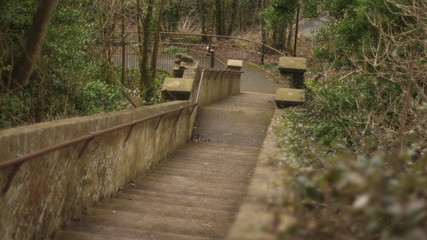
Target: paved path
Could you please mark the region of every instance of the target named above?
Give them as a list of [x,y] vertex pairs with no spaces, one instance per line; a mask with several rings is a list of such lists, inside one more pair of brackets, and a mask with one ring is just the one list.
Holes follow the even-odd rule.
[[242,91],[246,91],[266,93],[275,94],[276,89],[276,85],[270,77],[262,70],[252,66],[248,64],[244,64],[242,71],[244,72],[242,75],[241,89]]
[[241,145],[257,147],[261,145],[263,141],[274,110],[274,95],[249,92],[242,92],[241,94],[227,98],[223,100],[204,107],[200,111],[196,125],[195,134],[199,136],[203,139],[215,143],[221,143]]
[[321,18],[317,19],[313,19],[302,21],[300,24],[299,35],[301,36],[308,37],[312,37],[313,35],[313,31],[319,30],[321,28],[327,26],[329,20],[324,17]]

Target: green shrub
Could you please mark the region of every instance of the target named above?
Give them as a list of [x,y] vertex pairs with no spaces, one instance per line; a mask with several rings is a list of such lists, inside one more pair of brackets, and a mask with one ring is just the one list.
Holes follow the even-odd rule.
[[156,75],[156,78],[154,82],[153,81],[154,95],[153,97],[150,101],[151,104],[156,104],[163,103],[164,101],[163,95],[161,90],[164,82],[165,78],[170,76],[171,75],[167,72],[163,71],[158,71]]
[[265,70],[271,74],[272,74],[277,80],[280,75],[279,66],[277,62],[274,62],[268,63],[267,62],[263,64],[259,64],[260,67]]
[[[279,140],[277,146],[280,153],[281,165],[285,166],[287,174],[284,178],[285,184],[293,194],[288,198],[284,199],[285,207],[294,209],[295,223],[289,230],[280,233],[279,239],[344,239],[394,239],[398,240],[411,239],[418,240],[426,239],[427,205],[425,200],[427,196],[427,129],[427,107],[424,105],[417,110],[417,118],[412,119],[405,135],[399,135],[394,126],[397,120],[397,112],[392,112],[389,118],[384,114],[388,112],[387,105],[394,96],[400,96],[401,91],[396,84],[383,85],[379,79],[363,76],[359,76],[351,79],[330,79],[326,82],[308,82],[309,100],[306,107],[298,107],[285,110],[281,126],[275,129]],[[381,116],[381,125],[372,126],[371,121]],[[382,93],[378,94],[377,86],[382,86]],[[362,113],[371,112],[371,115]]]
[[[362,145],[376,144],[363,148],[357,153],[344,142],[336,139],[326,146],[318,141],[319,137],[312,134],[321,121],[315,120],[313,115],[307,109],[301,108],[287,109],[283,117],[282,125],[275,130],[280,140],[277,146],[281,153],[280,161],[287,170],[287,174],[284,179],[288,192],[292,192],[288,198],[284,199],[285,207],[294,209],[295,223],[289,230],[280,233],[279,239],[320,239],[343,239],[390,239],[401,240],[408,239],[421,240],[427,238],[427,231],[425,227],[427,220],[427,144],[427,124],[424,120],[427,116],[427,109],[426,104],[419,109],[420,119],[413,121],[409,131],[402,138],[394,131],[388,131],[384,129],[363,139]],[[396,144],[403,143],[399,156],[395,155]],[[373,148],[377,151],[371,153],[363,150]]]
[[165,48],[164,48],[160,51],[165,54],[173,55],[177,53],[187,53],[188,49],[184,47],[170,46]]
[[18,95],[14,95],[6,94],[0,92],[0,129],[3,129],[28,123],[34,123],[35,121],[32,115],[29,111],[29,106],[31,106],[31,101],[29,95],[26,93],[22,93]]
[[286,180],[296,194],[294,198],[288,199],[287,204],[297,209],[295,213],[297,220],[296,224],[287,232],[282,234],[284,239],[385,239],[404,240],[408,239],[421,240],[427,238],[427,231],[425,227],[427,219],[427,205],[425,200],[427,196],[427,158],[425,157],[414,162],[413,159],[416,148],[406,152],[399,158],[402,168],[393,168],[389,166],[390,162],[384,159],[382,155],[377,155],[369,157],[360,156],[356,158],[344,155],[336,158],[336,162],[332,167],[325,169],[302,168],[294,169],[293,174],[288,176]]
[[189,41],[190,43],[197,44],[201,42],[202,40],[202,36],[190,36]]
[[109,85],[103,82],[99,81],[88,81],[82,88],[77,97],[76,111],[83,115],[88,115],[90,114],[103,113],[123,109],[127,107],[128,103],[122,95],[121,90],[122,90],[119,86]]

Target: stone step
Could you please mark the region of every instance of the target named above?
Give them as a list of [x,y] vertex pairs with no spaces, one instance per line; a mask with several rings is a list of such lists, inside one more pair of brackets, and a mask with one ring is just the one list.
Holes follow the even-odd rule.
[[191,183],[183,185],[175,184],[160,183],[150,182],[143,182],[134,186],[130,186],[129,189],[145,190],[162,192],[177,193],[190,195],[211,197],[214,198],[240,198],[246,193],[245,190],[237,191],[223,189],[214,187],[206,186],[203,184]]
[[[104,235],[87,233],[83,232],[65,231],[58,231],[55,235],[54,239],[59,240],[135,240],[135,238],[128,238],[116,236],[108,236]],[[149,236],[148,233],[147,236]]]
[[189,156],[195,158],[214,158],[228,160],[226,159],[235,160],[245,160],[249,159],[256,158],[258,157],[258,153],[250,153],[252,154],[238,152],[226,151],[211,151],[202,149],[190,151],[183,149],[178,151],[173,154],[174,157]]
[[162,162],[176,162],[186,164],[203,165],[218,166],[216,165],[222,166],[239,167],[250,168],[254,167],[252,165],[256,164],[256,158],[246,160],[242,161],[232,161],[224,159],[224,160],[219,159],[215,158],[210,159],[194,158],[193,158],[189,156],[182,156],[180,157],[171,157],[166,160]]
[[205,142],[190,142],[192,143],[188,143],[184,149],[192,150],[196,150],[197,151],[201,149],[208,150],[215,152],[227,150],[225,151],[232,151],[237,152],[258,154],[260,147],[252,147],[240,145],[226,144],[217,143]]
[[221,159],[233,159],[244,160],[248,158],[257,158],[259,153],[259,152],[248,153],[236,151],[228,150],[225,149],[220,151],[215,151],[208,149],[201,148],[199,149],[181,150],[176,152],[171,156],[169,157],[176,156],[193,156],[200,157],[200,156],[208,158],[213,157]]
[[216,143],[203,141],[193,141],[188,143],[184,147],[179,150],[183,150],[188,149],[194,150],[207,149],[207,150],[216,151],[228,150],[236,152],[252,153],[256,153],[259,149],[260,147],[245,146],[237,144],[220,143]]
[[228,157],[230,158],[220,156],[210,155],[203,155],[199,154],[193,154],[195,155],[187,154],[178,154],[167,159],[161,162],[161,163],[166,162],[170,159],[172,161],[181,159],[184,161],[192,162],[197,164],[202,163],[210,162],[219,164],[224,165],[232,164],[245,166],[249,164],[255,164],[257,158],[252,156],[240,157],[239,158],[233,157],[234,158]]
[[251,92],[245,92],[247,93],[242,93],[237,95],[231,96],[227,98],[213,104],[211,104],[208,106],[215,105],[227,105],[222,103],[257,103],[264,106],[269,105],[274,103],[274,94],[258,94]]
[[209,186],[218,187],[222,189],[232,190],[237,191],[241,191],[242,189],[246,189],[246,184],[238,182],[232,183],[226,181],[228,180],[218,179],[214,180],[216,181],[211,181],[210,179],[206,179],[198,178],[190,176],[186,176],[172,175],[168,174],[166,178],[164,174],[161,174],[153,173],[149,175],[142,178],[135,183],[137,183],[141,181],[146,181],[166,183],[173,184],[173,183],[182,181],[187,182],[191,182],[189,181],[195,182],[199,184],[204,184]]
[[[152,172],[162,173],[166,175],[177,173],[188,174],[193,174],[196,176],[202,176],[202,178],[204,178],[208,179],[213,177],[218,178],[230,179],[230,184],[234,183],[233,178],[237,179],[245,179],[246,177],[250,177],[252,174],[252,170],[248,170],[247,172],[237,173],[231,171],[227,171],[223,172],[213,169],[205,170],[177,168],[173,167],[169,167],[168,165],[162,165],[158,167]],[[232,175],[232,179],[227,177]]]
[[93,224],[76,223],[70,226],[68,231],[61,231],[56,234],[55,239],[58,240],[134,240],[136,239],[151,240],[203,240],[222,239],[220,238],[213,238],[198,236],[185,235],[183,234],[167,233],[151,231],[152,232],[141,230],[138,228],[131,229],[129,228],[123,228],[112,226],[93,225]]
[[132,199],[136,201],[143,202],[166,203],[172,203],[176,205],[189,206],[215,210],[233,211],[237,209],[240,202],[240,198],[234,198],[230,199],[224,198],[212,198],[201,196],[197,196],[185,195],[177,193],[173,193],[159,192],[140,190],[132,189],[123,189],[122,192],[114,195],[115,198],[128,199]]
[[[95,226],[101,226],[101,229],[110,228],[120,228],[129,231],[136,229],[142,230],[146,232],[157,232],[170,233],[202,237],[219,238],[224,237],[229,227],[228,221],[219,222],[214,219],[207,218],[203,220],[195,219],[171,217],[148,214],[135,213],[94,208],[89,210],[95,215],[85,215],[80,218],[82,224],[75,224],[78,225],[85,225],[82,230],[87,229],[85,232],[94,233],[103,233]],[[70,225],[70,230],[74,230]]]
[[156,175],[165,175],[176,176],[187,177],[196,179],[200,179],[203,181],[207,181],[220,183],[225,184],[236,184],[234,183],[246,184],[249,180],[253,173],[248,171],[248,173],[243,179],[241,175],[229,175],[217,173],[209,173],[205,171],[193,171],[184,169],[168,168],[157,168],[152,171],[151,174]]
[[190,162],[190,163],[182,161],[168,161],[163,164],[159,165],[159,168],[167,167],[168,168],[173,168],[191,170],[197,171],[216,172],[220,172],[225,174],[242,175],[246,175],[247,173],[252,171],[252,166],[248,164],[246,164],[250,166],[235,165],[231,164],[209,164],[209,161],[199,162]]
[[273,101],[272,100],[271,104],[266,105],[265,103],[249,102],[243,102],[233,101],[233,99],[225,101],[223,105],[218,104],[214,104],[204,107],[203,111],[225,110],[233,111],[237,109],[241,110],[245,110],[263,112],[271,112],[272,108],[274,109],[275,106]]
[[185,206],[174,204],[173,202],[165,203],[156,203],[144,202],[142,205],[139,201],[114,198],[113,199],[109,199],[99,206],[101,209],[105,209],[115,211],[131,212],[135,213],[150,214],[158,216],[174,217],[194,219],[204,220],[207,219],[213,219],[221,221],[221,219],[232,220],[236,211],[214,210],[201,207],[191,206]]

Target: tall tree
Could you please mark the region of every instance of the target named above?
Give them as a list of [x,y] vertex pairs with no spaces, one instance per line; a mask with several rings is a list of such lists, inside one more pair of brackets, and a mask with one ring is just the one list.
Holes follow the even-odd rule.
[[[267,27],[271,32],[272,44],[275,47],[281,49],[285,49],[287,45],[287,38],[286,31],[293,23],[296,10],[299,4],[299,0],[271,0],[268,8],[263,11],[263,18],[265,19]],[[290,49],[287,50],[290,51]]]
[[222,1],[220,0],[215,0],[215,22],[216,34],[219,35],[224,35],[223,16],[223,8]]
[[[203,34],[207,34],[208,30],[208,14],[207,12],[205,0],[198,0],[197,3],[197,7],[200,17],[200,21],[201,33]],[[206,40],[208,39],[204,36],[202,40],[204,42],[208,41]]]
[[160,37],[160,32],[162,24],[163,14],[164,4],[165,6],[165,0],[160,0],[157,16],[156,29],[154,43],[152,55],[151,68],[152,78],[154,79],[156,78],[157,66],[157,56],[159,51]]
[[41,0],[34,16],[32,24],[30,28],[30,32],[28,37],[25,49],[23,54],[17,65],[14,67],[13,72],[11,88],[12,92],[18,92],[23,90],[29,83],[30,78],[35,66],[37,62],[40,57],[42,46],[48,30],[51,20],[58,5],[59,0]]
[[153,91],[152,80],[148,65],[149,61],[149,46],[151,33],[150,28],[153,15],[154,0],[147,0],[145,7],[145,11],[141,0],[137,0],[138,18],[138,29],[139,49],[141,58],[139,63],[140,67],[140,94],[146,101],[150,101],[153,95]]
[[125,8],[125,0],[121,0],[121,37],[122,55],[122,61],[121,78],[121,82],[123,86],[125,84],[126,68],[126,45],[125,38],[126,38],[125,34],[126,29],[125,16],[126,13]]
[[238,8],[238,0],[233,0],[231,6],[231,14],[230,21],[228,26],[227,35],[232,35],[233,30],[236,18],[237,18]]
[[114,78],[113,47],[113,43],[115,31],[116,29],[118,12],[116,11],[120,9],[120,1],[116,0],[98,0],[98,4],[100,7],[98,10],[100,15],[99,18],[99,23],[101,31],[100,30],[101,36],[101,40],[103,43],[103,51],[104,57],[107,76],[107,82],[112,83],[114,82]]

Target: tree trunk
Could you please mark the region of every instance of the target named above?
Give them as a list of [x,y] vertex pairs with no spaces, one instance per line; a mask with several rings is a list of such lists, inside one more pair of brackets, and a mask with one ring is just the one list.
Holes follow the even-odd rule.
[[144,99],[144,81],[142,77],[142,72],[144,71],[144,67],[142,63],[142,58],[141,58],[143,50],[143,30],[141,17],[142,15],[142,7],[141,0],[137,0],[136,2],[137,8],[137,12],[136,16],[137,18],[138,46],[139,63],[140,77],[139,90],[141,99]]
[[[261,37],[263,44],[265,44],[267,39],[266,27],[266,23],[265,18],[262,14],[261,23]],[[266,3],[264,2],[267,0],[262,0],[261,3],[261,11],[264,11],[266,7]]]
[[[203,34],[207,34],[207,27],[206,10],[204,0],[198,0],[198,5],[197,5],[199,9],[200,16],[201,28],[201,33]],[[208,42],[208,38],[206,36],[202,36],[202,40],[201,41],[205,43]]]
[[150,74],[148,70],[149,47],[150,39],[150,27],[151,19],[153,15],[153,8],[154,0],[148,0],[147,5],[147,12],[145,15],[143,24],[142,28],[142,38],[143,36],[141,63],[141,84],[145,89],[145,99],[148,103],[149,102],[153,96],[153,87],[152,87]]
[[238,0],[233,0],[231,7],[232,8],[232,12],[230,21],[227,32],[227,35],[232,35],[233,30],[235,21],[237,16],[238,8]]
[[227,7],[228,3],[227,5],[228,0],[223,0],[222,3],[221,11],[222,31],[222,35],[224,35],[226,34],[227,26],[227,11],[228,9]]
[[122,0],[121,3],[121,37],[122,57],[121,82],[123,86],[125,84],[126,68],[126,53],[125,34],[125,0]]
[[112,57],[113,59],[112,44],[113,46],[112,39],[112,31],[111,26],[107,26],[105,37],[106,35],[107,39],[105,41],[104,48],[106,61],[107,65],[107,69],[108,77],[107,82],[111,84],[112,83],[114,82],[114,75],[113,62]]
[[222,5],[221,0],[216,0],[215,3],[215,19],[216,25],[215,23],[216,30],[216,34],[218,35],[222,35],[224,34],[223,29],[222,9]]
[[158,9],[157,23],[155,35],[154,44],[153,48],[151,65],[152,79],[154,79],[156,78],[157,66],[157,58],[159,50],[160,34],[162,20],[162,16],[165,2],[165,0],[161,0],[160,2],[159,11]]
[[114,81],[114,74],[113,51],[113,40],[115,29],[115,15],[114,11],[116,7],[113,0],[105,0],[100,2],[101,15],[100,20],[101,32],[101,36],[103,43],[103,47],[102,51],[104,56],[103,62],[104,61],[105,66],[103,66],[106,70],[107,77],[106,82],[112,84]]
[[24,52],[20,60],[13,70],[13,77],[11,88],[12,92],[18,92],[23,90],[29,83],[30,77],[39,58],[40,58],[42,46],[47,33],[52,18],[59,2],[59,0],[41,0],[39,5],[34,16],[29,35]]

